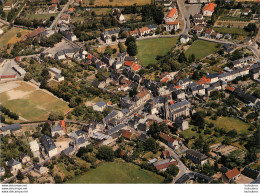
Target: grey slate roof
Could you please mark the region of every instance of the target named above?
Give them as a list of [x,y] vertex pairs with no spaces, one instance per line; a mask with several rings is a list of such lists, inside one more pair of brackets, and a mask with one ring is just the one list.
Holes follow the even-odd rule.
[[169,109],[173,110],[174,109],[183,107],[189,104],[190,104],[187,100],[183,100],[183,101],[173,104],[169,106]]
[[8,161],[7,166],[10,168],[16,165],[20,164],[20,162],[14,159],[10,159],[12,160]]
[[108,135],[111,135],[119,131],[125,127],[127,125],[123,124],[120,124],[115,127],[107,131]]
[[40,139],[42,140],[40,140],[42,144],[46,150],[46,151],[50,151],[56,148],[56,146],[54,142],[51,137],[50,137],[46,135],[45,135]]
[[187,153],[191,155],[192,155],[200,160],[204,160],[208,158],[207,156],[197,151],[190,149],[186,151],[188,152]]
[[60,131],[64,129],[59,125],[55,126],[54,125],[51,129],[51,132]]
[[16,123],[14,124],[10,124],[12,125],[5,126],[1,128],[0,129],[0,130],[4,132],[5,131],[9,130],[12,131],[16,131],[21,129],[21,127],[20,123]]
[[106,105],[107,104],[103,101],[101,101],[95,104],[100,107],[101,107]]

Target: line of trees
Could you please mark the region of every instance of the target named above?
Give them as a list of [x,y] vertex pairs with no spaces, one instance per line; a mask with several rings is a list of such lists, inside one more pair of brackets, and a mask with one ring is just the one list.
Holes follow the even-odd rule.
[[[18,120],[19,119],[19,115],[18,114],[11,111],[7,108],[1,105],[0,106],[0,111],[11,118],[15,120]],[[2,117],[1,119],[3,119]]]

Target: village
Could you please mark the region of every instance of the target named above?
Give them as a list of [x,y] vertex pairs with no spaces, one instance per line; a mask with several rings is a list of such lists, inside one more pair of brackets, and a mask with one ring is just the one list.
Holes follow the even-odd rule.
[[[154,4],[98,7],[94,2],[74,0],[62,1],[53,0],[38,6],[32,1],[4,3],[1,8],[6,12],[19,12],[13,19],[1,19],[2,34],[0,38],[1,55],[0,72],[1,121],[0,126],[1,142],[1,183],[112,183],[110,177],[99,176],[100,181],[91,181],[97,170],[105,169],[110,164],[118,165],[118,170],[131,167],[133,172],[142,171],[144,178],[131,181],[120,181],[120,175],[115,183],[159,183],[194,184],[199,183],[250,184],[259,183],[260,162],[259,157],[260,61],[259,38],[259,1],[246,4],[213,2],[208,0],[164,1],[155,0]],[[15,36],[16,43],[10,41],[1,47],[1,38],[14,29],[19,31]],[[42,15],[40,20],[32,19],[37,14]],[[14,9],[14,3],[19,4],[19,10]],[[31,19],[27,16],[30,9]]]

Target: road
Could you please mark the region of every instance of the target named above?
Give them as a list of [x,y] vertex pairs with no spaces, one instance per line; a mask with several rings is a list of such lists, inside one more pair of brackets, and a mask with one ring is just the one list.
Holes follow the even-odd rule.
[[188,173],[191,171],[187,169],[187,168],[182,162],[179,157],[175,152],[175,151],[165,144],[161,142],[159,142],[160,144],[161,145],[165,147],[165,149],[169,151],[171,155],[173,155],[177,162],[178,162],[179,172],[177,176],[173,179],[172,183],[176,183],[174,182],[186,173]]
[[53,22],[50,27],[50,29],[55,30],[56,28],[56,26],[62,14],[67,10],[69,6],[73,1],[74,0],[69,0],[66,5],[65,5],[61,11],[58,15]]
[[183,20],[184,26],[182,30],[182,33],[180,33],[185,35],[188,34],[189,29],[190,25],[189,16],[186,11],[185,4],[183,0],[177,0],[177,4]]

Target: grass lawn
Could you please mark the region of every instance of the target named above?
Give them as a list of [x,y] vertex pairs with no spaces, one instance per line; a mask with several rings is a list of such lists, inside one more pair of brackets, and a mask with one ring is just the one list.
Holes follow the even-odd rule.
[[53,111],[57,111],[62,110],[65,114],[69,109],[68,104],[65,102],[41,90],[36,90],[36,88],[24,82],[22,82],[19,87],[13,89],[2,93],[0,93],[1,103],[4,106],[8,108],[12,111],[17,113],[23,118],[29,121],[31,121],[44,120],[48,118],[49,112]]
[[147,160],[155,158],[160,156],[161,152],[159,151],[155,154],[152,152],[148,152],[143,155],[142,158],[146,158]]
[[228,28],[214,27],[213,29],[217,32],[225,34],[226,33],[237,35],[244,35],[242,36],[246,35],[245,36],[249,34],[250,33],[246,32],[243,28]]
[[96,183],[110,183],[108,184],[117,183],[121,184],[126,183],[158,183],[158,184],[163,182],[164,178],[163,177],[146,170],[144,170],[137,166],[131,163],[129,163],[116,161],[114,162],[109,162],[103,163],[95,169],[92,170],[81,176],[78,176],[73,178],[66,183],[72,184],[89,183],[95,184]]
[[233,17],[225,16],[221,16],[219,20],[230,21],[249,21],[251,20],[247,18]]
[[[26,30],[18,28],[12,27],[14,28],[12,28],[5,33],[0,37],[0,47],[8,46],[6,45],[8,44],[14,44],[22,39],[29,31],[30,30]],[[17,33],[19,32],[21,33],[21,37],[19,38],[17,37]]]
[[248,134],[249,132],[248,130],[249,126],[250,125],[236,118],[230,117],[218,117],[217,120],[212,120],[208,118],[210,117],[206,117],[206,121],[213,123],[216,126],[220,128],[226,129],[227,131],[235,129],[238,133],[239,134],[245,133]]
[[185,53],[186,57],[188,57],[192,54],[194,54],[196,59],[201,59],[211,54],[219,49],[218,47],[217,49],[217,43],[205,41],[203,40],[196,40],[189,48]]
[[36,19],[37,20],[46,20],[50,19],[51,15],[52,16],[56,17],[58,14],[59,13],[51,13],[49,14],[36,14],[28,15],[27,14],[26,19],[32,20]]
[[151,39],[141,40],[137,41],[138,53],[137,58],[141,60],[141,65],[146,66],[156,63],[156,56],[160,55],[161,56],[165,55],[166,53],[170,51],[173,46],[177,43],[178,37],[173,37],[175,38],[165,38]]
[[182,134],[184,138],[190,138],[194,136],[198,136],[198,133],[196,131],[192,131],[192,129],[188,129],[180,133]]

